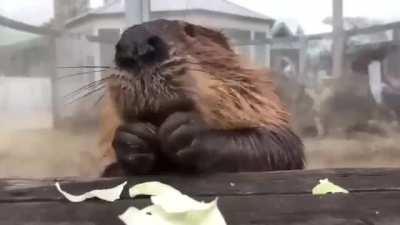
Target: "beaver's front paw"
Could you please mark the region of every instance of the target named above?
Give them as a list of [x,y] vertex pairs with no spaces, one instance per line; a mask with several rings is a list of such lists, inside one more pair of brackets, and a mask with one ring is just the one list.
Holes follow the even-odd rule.
[[202,150],[197,144],[202,135],[208,131],[208,130],[196,114],[185,112],[176,112],[168,117],[164,123],[160,127],[158,134],[161,141],[161,149],[168,158],[182,169],[190,171],[196,171],[203,165],[205,165],[212,161],[213,156]]
[[299,169],[303,168],[303,156],[302,143],[295,134],[288,129],[283,129],[251,128],[231,130],[215,129],[210,129],[198,118],[194,114],[186,113],[174,113],[161,126],[159,130],[159,134],[162,145],[162,151],[182,169],[192,172],[224,172],[259,171]]
[[158,148],[159,148],[158,143],[156,131],[156,127],[151,124],[147,123],[133,123],[120,126],[116,131],[114,139],[112,144],[116,152],[117,159],[119,164],[126,174],[143,174],[150,173],[155,166]]

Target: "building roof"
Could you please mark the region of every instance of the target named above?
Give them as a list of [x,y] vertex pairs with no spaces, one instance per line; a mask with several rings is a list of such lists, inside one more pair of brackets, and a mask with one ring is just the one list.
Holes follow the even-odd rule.
[[37,38],[41,36],[39,35],[30,33],[17,30],[6,27],[4,27],[0,25],[0,46],[12,45],[20,42],[29,41]]
[[183,10],[181,11],[190,10],[195,10],[197,9],[223,13],[252,18],[271,20],[272,18],[266,16],[243,7],[236,4],[227,0],[211,0],[213,1],[207,0],[151,0],[151,11],[176,11]]
[[[151,11],[154,12],[181,11],[187,11],[202,10],[225,14],[257,19],[266,20],[273,20],[272,18],[245,8],[227,0],[162,0],[150,0],[151,4]],[[101,7],[90,11],[84,14],[77,17],[71,19],[67,21],[67,24],[71,23],[88,16],[93,15],[99,16],[104,15],[109,15],[120,14],[124,13],[125,9],[125,0],[117,0],[109,4]]]

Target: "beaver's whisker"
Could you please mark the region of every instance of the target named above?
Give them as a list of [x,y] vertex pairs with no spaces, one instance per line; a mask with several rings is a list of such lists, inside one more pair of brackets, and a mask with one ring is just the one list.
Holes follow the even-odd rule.
[[254,69],[243,67],[238,65],[236,66],[231,66],[233,65],[228,66],[223,64],[212,62],[203,62],[199,63],[191,62],[186,62],[187,64],[192,65],[197,65],[203,68],[208,65],[215,67],[222,68],[224,68],[228,70],[234,70],[232,71],[241,70],[243,72],[253,72],[254,70]]
[[179,65],[181,63],[187,62],[186,61],[186,59],[182,57],[178,57],[180,58],[173,58],[166,61],[160,65],[160,68],[164,68],[165,67]]
[[105,93],[103,93],[95,102],[93,106],[94,107],[98,105],[104,98],[105,97]]
[[106,86],[104,85],[102,86],[101,86],[79,97],[78,97],[71,101],[66,103],[66,105],[68,105],[80,100],[82,100],[84,98],[94,94],[95,93],[99,91],[104,89]]
[[108,66],[58,66],[55,68],[60,69],[80,69],[84,68],[83,69],[91,68],[98,69],[96,68],[105,69],[110,69],[114,67]]
[[192,71],[206,73],[210,73],[204,70],[197,69],[193,68],[189,68],[188,71]]
[[97,70],[89,71],[81,72],[77,73],[69,74],[62,76],[57,77],[57,80],[66,79],[64,78],[69,78],[77,76],[79,76],[92,73],[99,72],[103,72],[108,70],[106,69],[102,69],[104,70]]
[[78,89],[71,92],[64,96],[64,98],[70,98],[75,96],[79,94],[83,91],[88,90],[90,90],[90,88],[96,87],[104,83],[111,78],[109,77],[105,77],[100,80],[91,82],[90,83],[83,86],[79,88]]

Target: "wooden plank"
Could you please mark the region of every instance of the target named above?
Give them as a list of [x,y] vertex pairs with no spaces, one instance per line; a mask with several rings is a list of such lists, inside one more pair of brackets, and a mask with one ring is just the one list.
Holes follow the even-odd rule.
[[[400,29],[400,22],[391,22],[393,23],[389,23],[381,25],[376,25],[364,28],[360,28],[349,30],[343,31],[343,35],[346,37],[351,37],[351,36],[371,34],[389,30]],[[267,38],[264,40],[259,40],[252,42],[237,42],[233,44],[238,45],[256,45],[276,43],[298,42],[300,39],[296,36],[292,36],[294,37],[282,38],[275,38],[273,39]],[[323,33],[313,34],[305,36],[305,39],[311,41],[309,40],[329,39],[333,37],[333,33],[331,32],[325,32]]]
[[[286,225],[313,224],[335,225],[342,224],[369,224],[389,225],[400,224],[400,200],[399,202],[400,192],[387,192],[383,193],[354,193],[347,195],[340,194],[322,197],[316,197],[309,194],[289,195],[234,196],[220,197],[218,203],[220,209],[229,225],[250,224]],[[64,201],[52,202],[0,203],[0,224],[106,224],[122,224],[117,217],[132,205],[141,208],[150,204],[148,200],[140,199],[132,200],[123,200],[113,203],[94,201],[88,201],[80,203],[71,203]],[[211,198],[196,198],[200,200],[211,200]]]
[[[294,42],[295,43],[300,41],[300,37],[298,36],[290,36],[292,37],[277,38],[273,38],[275,39],[268,38],[251,41],[232,41],[232,44],[236,46],[244,46],[255,45],[276,44],[285,44],[285,43],[289,44]],[[328,38],[332,38],[332,33],[330,32],[325,32],[327,33],[323,33],[308,35],[306,35],[302,38],[307,41],[314,40],[316,40]]]
[[347,31],[346,33],[348,36],[359,35],[375,33],[389,30],[396,29],[400,28],[400,22],[391,22],[393,23],[389,23],[381,25],[376,25],[364,28],[354,29]]
[[[373,224],[394,225],[400,224],[400,169],[378,169],[339,169],[273,172],[257,173],[223,174],[192,176],[160,176],[96,179],[78,178],[58,179],[67,191],[77,194],[96,188],[111,187],[129,179],[129,186],[146,181],[155,180],[170,184],[197,199],[209,201],[217,197],[219,206],[229,225],[265,224],[272,225],[307,225],[311,224],[338,225],[369,225]],[[8,179],[0,181],[0,224],[33,224],[37,225],[58,224],[68,225],[83,224],[122,224],[117,217],[130,206],[141,208],[151,203],[147,198],[130,199],[125,188],[122,199],[112,203],[96,200],[91,200],[80,203],[70,203],[57,192],[53,184],[56,179],[38,180]],[[320,178],[328,178],[334,182],[350,190],[350,194],[342,194],[323,196],[313,196],[310,192]]]
[[[78,194],[97,188],[102,188],[113,187],[128,179],[128,186],[147,181],[160,181],[172,185],[185,193],[200,196],[232,196],[263,195],[276,195],[309,194],[314,186],[317,184],[319,179],[328,178],[333,182],[344,187],[353,192],[394,191],[400,191],[400,169],[326,169],[324,170],[292,171],[280,172],[251,173],[233,174],[224,174],[193,176],[157,176],[101,179],[74,178],[64,179],[59,179],[63,188],[71,193]],[[54,201],[64,199],[53,186],[55,179],[41,180],[23,180],[8,179],[4,180],[0,180],[0,202],[37,201]],[[126,199],[128,196],[125,189],[122,197]]]
[[115,44],[115,40],[113,39],[107,39],[101,38],[98,36],[92,35],[88,35],[77,33],[73,33],[45,27],[36,26],[25,23],[8,18],[4,16],[0,15],[0,26],[3,26],[20,31],[40,35],[49,36],[54,38],[57,37],[63,36],[71,38],[80,38],[84,37],[88,40],[94,42],[99,42],[109,44]]
[[[87,35],[76,33],[70,33],[63,31],[46,27],[41,27],[35,26],[11,19],[0,15],[0,25],[5,26],[9,28],[40,35],[48,35],[54,37],[63,36],[67,36],[71,38],[80,38],[84,35],[90,42],[98,42],[108,44],[114,44],[115,40],[111,39],[111,40],[100,38],[99,36],[91,35]],[[350,30],[344,32],[344,36],[348,37],[350,36],[380,32],[400,28],[400,22],[395,22],[382,25],[375,25],[370,27]],[[294,37],[282,38],[278,38],[274,39],[266,38],[263,40],[259,40],[248,42],[233,42],[232,44],[237,46],[248,45],[261,45],[277,43],[299,42],[299,37],[293,36]],[[333,34],[334,33],[329,32],[321,33],[304,36],[306,40],[315,40],[328,38],[332,38]]]
[[[63,31],[46,27],[41,27],[35,26],[25,23],[8,18],[0,15],[0,25],[14,29],[22,31],[36,34],[41,35],[47,35],[51,36],[56,37],[63,35],[72,38],[85,36],[89,41],[95,42],[99,42],[107,44],[114,44],[116,40],[106,40],[94,35],[85,35],[77,33],[70,33]],[[376,25],[369,27],[357,29],[349,30],[344,32],[346,37],[357,35],[368,34],[380,32],[400,28],[400,22],[394,22],[381,25]],[[235,42],[231,44],[235,45],[262,45],[274,43],[298,42],[300,37],[294,36],[293,37],[272,39],[266,38],[263,40],[258,40],[250,42]],[[315,40],[327,38],[332,38],[332,33],[330,32],[308,35],[304,36],[306,40]]]
[[35,34],[40,35],[44,35],[57,36],[61,35],[62,32],[58,30],[52,29],[45,27],[41,27],[32,25],[14,20],[1,15],[0,16],[0,25],[3,26],[13,29],[21,31]]
[[299,67],[298,69],[299,73],[298,81],[305,81],[307,69],[307,54],[308,42],[304,36],[300,36],[300,40],[299,59]]

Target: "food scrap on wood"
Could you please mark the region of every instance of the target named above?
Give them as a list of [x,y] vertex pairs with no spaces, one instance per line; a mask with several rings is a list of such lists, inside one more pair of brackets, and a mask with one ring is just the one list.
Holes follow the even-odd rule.
[[[129,195],[133,198],[140,195],[149,195],[153,204],[142,209],[138,209],[134,207],[129,207],[123,214],[119,215],[119,219],[123,221],[126,225],[141,224],[168,225],[183,225],[187,224],[198,225],[226,225],[225,220],[218,208],[217,203],[217,198],[212,201],[207,203],[198,201],[182,193],[176,189],[168,185],[158,182],[148,182],[135,185],[129,189]],[[124,187],[127,183],[127,181],[115,187],[108,189],[95,190],[79,195],[73,195],[63,191],[58,183],[55,184],[57,190],[71,202],[81,202],[89,198],[96,197],[103,200],[112,202],[119,199]]]
[[73,195],[66,192],[62,190],[58,181],[55,185],[57,189],[60,193],[64,195],[65,198],[72,202],[81,202],[86,200],[87,199],[96,197],[97,198],[105,201],[112,202],[118,199],[119,199],[124,187],[127,183],[128,182],[125,182],[115,187],[107,189],[98,189],[90,191],[81,195]]
[[327,179],[323,179],[319,180],[319,184],[315,186],[312,190],[312,194],[315,195],[325,195],[331,193],[331,194],[340,193],[348,194],[349,192],[349,191],[331,182],[326,178]]

